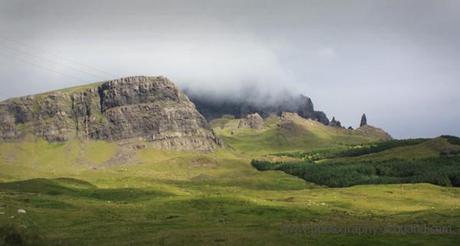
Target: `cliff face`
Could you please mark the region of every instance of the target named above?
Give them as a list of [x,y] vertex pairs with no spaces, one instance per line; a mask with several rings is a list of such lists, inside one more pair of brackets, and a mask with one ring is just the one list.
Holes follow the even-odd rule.
[[251,101],[249,97],[245,99],[237,100],[233,100],[226,98],[211,98],[197,94],[189,93],[188,95],[199,111],[208,120],[212,120],[227,115],[232,115],[238,118],[243,118],[250,114],[256,113],[265,118],[272,114],[280,115],[284,112],[294,112],[304,118],[318,121],[325,125],[329,125],[329,120],[324,112],[319,111],[315,111],[313,103],[311,99],[303,95],[287,95],[280,100],[268,103],[266,102],[262,104]]
[[32,134],[38,137],[42,137],[49,141],[65,141],[75,137],[108,140],[119,140],[136,138],[149,141],[155,146],[165,149],[186,150],[213,150],[219,146],[220,142],[209,128],[205,119],[196,109],[194,105],[171,81],[163,77],[143,77],[139,76],[119,79],[92,86],[81,88],[72,88],[65,90],[43,94],[11,99],[0,103],[0,139],[7,140],[18,139],[27,134]]

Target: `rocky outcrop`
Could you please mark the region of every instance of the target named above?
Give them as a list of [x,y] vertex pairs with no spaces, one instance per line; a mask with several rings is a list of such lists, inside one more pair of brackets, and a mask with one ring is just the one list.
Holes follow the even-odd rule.
[[249,114],[243,119],[241,119],[238,125],[238,128],[245,128],[258,129],[262,129],[264,126],[264,121],[262,117],[257,113],[253,113],[255,114]]
[[[312,100],[310,98],[303,95],[295,95],[289,94],[281,96],[275,99],[267,97],[266,101],[253,100],[250,92],[246,92],[247,95],[238,99],[232,98],[214,98],[208,95],[195,94],[191,92],[186,92],[201,114],[202,114],[210,121],[214,119],[223,117],[225,115],[232,115],[236,118],[243,118],[249,114],[258,113],[261,117],[266,118],[272,114],[281,115],[282,112],[292,112],[297,114],[304,118],[315,120],[324,124],[325,125],[329,125],[329,120],[324,112],[318,111],[315,110]],[[257,94],[257,92],[252,93]]]
[[54,92],[46,95],[29,96],[20,98],[11,99],[0,103],[0,135],[2,139],[18,139],[26,133],[32,133],[37,136],[42,137],[50,141],[64,141],[68,140],[74,131],[74,126],[72,118],[71,98],[66,94],[58,92]]
[[329,126],[333,127],[337,127],[341,128],[342,127],[341,122],[336,120],[335,117],[333,117],[329,124]]
[[7,105],[0,104],[0,139],[12,139],[16,138],[16,133],[17,133],[15,121],[15,118],[7,112]]
[[367,125],[367,119],[366,114],[363,114],[361,118],[360,125],[360,127]]
[[357,132],[367,135],[372,134],[379,137],[379,139],[384,140],[389,140],[393,139],[391,135],[382,129],[369,125],[368,126],[366,114],[363,114],[361,118],[360,127],[355,130]]
[[326,135],[333,136],[338,133],[345,134],[348,136],[354,135],[369,138],[374,140],[372,141],[382,141],[391,140],[392,138],[388,133],[381,129],[368,125],[358,128],[354,130],[352,128],[346,129],[343,127],[338,127],[326,126],[310,119],[305,119],[301,117],[296,113],[286,112],[282,112],[280,119],[279,127],[290,132],[295,135],[302,134],[305,130],[313,132],[323,132],[319,136],[323,137]]
[[193,103],[170,81],[164,77],[153,77],[137,76],[114,80],[95,85],[12,99],[0,103],[0,138],[4,140],[18,139],[27,134],[32,134],[38,137],[42,137],[49,141],[65,141],[75,137],[106,140],[110,141],[134,138],[151,142],[155,146],[165,149],[184,150],[199,150],[208,151],[217,148],[221,143],[209,128],[206,120],[196,109]]
[[281,108],[282,113],[283,112],[294,112],[296,113],[303,118],[315,120],[324,124],[324,125],[328,125],[330,123],[329,120],[324,112],[320,111],[315,111],[313,103],[311,99],[311,98],[305,96],[301,94],[297,97],[299,98],[294,98],[294,104],[295,106],[293,110],[285,110],[290,108]]

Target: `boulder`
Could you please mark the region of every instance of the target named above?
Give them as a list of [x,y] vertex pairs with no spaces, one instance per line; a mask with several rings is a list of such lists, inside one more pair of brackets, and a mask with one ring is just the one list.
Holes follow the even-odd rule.
[[248,114],[245,118],[240,120],[238,127],[239,128],[243,128],[262,129],[264,126],[264,121],[262,117],[257,113],[252,113],[254,114]]

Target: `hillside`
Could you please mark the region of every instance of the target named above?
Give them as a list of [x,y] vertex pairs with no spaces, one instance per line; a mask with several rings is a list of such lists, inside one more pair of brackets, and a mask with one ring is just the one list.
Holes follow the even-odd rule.
[[206,121],[187,97],[171,81],[163,77],[152,77],[136,76],[83,86],[30,96],[11,99],[0,103],[0,139],[7,140],[23,139],[28,135],[40,137],[52,142],[66,141],[76,138],[114,141],[132,139],[136,141],[140,139],[160,148],[166,149],[201,150],[208,151],[218,148],[220,143],[209,128]]
[[[210,153],[161,151],[150,147],[141,149],[129,148],[129,158],[116,162],[128,147],[112,143],[89,140],[83,143],[74,140],[61,143],[49,143],[41,139],[30,139],[24,142],[0,143],[0,234],[2,238],[10,238],[17,234],[22,241],[43,245],[111,245],[115,244],[158,245],[207,245],[211,244],[248,245],[334,245],[338,240],[344,244],[382,244],[393,245],[409,241],[415,243],[433,245],[455,245],[459,239],[458,234],[383,234],[359,236],[355,234],[313,234],[299,231],[302,225],[332,226],[363,225],[369,228],[395,227],[408,224],[422,224],[428,220],[431,226],[450,226],[455,230],[460,228],[459,215],[460,194],[458,189],[425,184],[369,185],[335,189],[319,186],[279,171],[259,172],[248,163],[256,155],[225,149]],[[22,208],[26,213],[17,213]]]
[[226,96],[217,97],[207,94],[195,93],[192,91],[186,90],[186,94],[190,97],[191,101],[196,105],[198,111],[209,121],[221,118],[226,115],[231,115],[237,118],[242,118],[249,114],[257,113],[265,118],[272,114],[279,115],[284,112],[293,112],[306,119],[311,119],[320,122],[325,125],[330,125],[330,121],[324,112],[315,110],[312,100],[308,97],[304,95],[294,95],[290,93],[285,93],[276,96],[270,95],[262,95],[256,90],[247,90],[242,92],[241,95],[236,95],[230,98]]
[[[343,149],[334,148],[326,150],[305,152],[297,152],[275,153],[276,158],[265,158],[252,161],[252,165],[259,170],[263,171],[270,170],[279,170],[298,177],[310,182],[331,187],[346,187],[359,184],[381,184],[404,183],[430,183],[438,185],[460,187],[460,151],[459,138],[453,137],[440,137],[432,139],[395,140],[391,141],[353,146]],[[279,157],[289,157],[288,159]]]
[[264,125],[261,129],[241,128],[239,126],[241,119],[235,119],[229,116],[211,121],[210,123],[218,137],[222,139],[228,147],[239,151],[260,153],[271,153],[275,151],[294,150],[310,150],[323,148],[327,148],[379,141],[391,139],[389,135],[380,129],[367,125],[361,128],[353,130],[335,127],[327,126],[317,121],[309,119],[305,119],[294,113],[289,113],[285,112],[279,117],[275,115],[270,116],[264,120]]
[[[430,170],[452,171],[445,166],[456,166],[460,147],[458,138],[446,136],[434,139],[394,140],[381,129],[366,124],[354,130],[324,125],[316,120],[306,119],[295,113],[284,112],[263,117],[255,113],[239,118],[226,116],[212,120],[208,125],[181,93],[159,93],[149,89],[147,95],[119,85],[97,83],[92,85],[68,89],[2,102],[2,105],[23,105],[30,100],[36,113],[25,114],[24,123],[14,123],[17,138],[0,141],[0,244],[21,245],[252,245],[334,245],[338,243],[346,245],[392,245],[405,243],[431,245],[457,245],[460,238],[458,233],[397,233],[406,225],[426,225],[430,228],[447,228],[454,232],[460,230],[460,190],[445,183],[429,184],[423,179],[413,182],[395,182],[388,184],[365,183],[362,176],[350,178],[346,170],[362,169],[362,165],[386,163],[396,158],[399,162],[391,162],[392,167],[425,164],[428,159],[449,160],[438,166],[429,165]],[[148,139],[116,138],[110,139],[94,137],[77,128],[75,118],[66,113],[71,131],[66,141],[50,141],[36,130],[48,126],[53,127],[53,119],[39,116],[54,106],[52,98],[58,95],[96,95],[88,92],[96,88],[109,88],[105,96],[115,100],[84,104],[92,116],[94,107],[108,108],[99,117],[108,117],[108,124],[129,122],[136,129],[150,136],[151,132],[173,127],[160,134],[169,134],[174,139],[201,131],[212,135],[212,151],[202,151],[201,143],[187,142],[189,148],[165,148]],[[116,110],[126,116],[132,114],[133,108],[148,107],[155,112],[155,105],[168,114],[167,121],[161,121],[160,128],[150,128],[148,122],[157,122],[157,115],[144,114],[139,118],[110,118],[109,111]],[[304,164],[330,167],[335,176],[332,180],[328,172],[317,173],[314,168],[309,179],[291,172]],[[341,233],[319,233],[315,230],[326,228],[349,229],[372,228],[368,231]],[[113,136],[124,136],[139,133],[125,128],[108,128],[116,131]],[[251,161],[255,159],[265,161],[271,166],[263,171]],[[292,169],[270,168],[280,164],[294,165]],[[163,99],[149,101],[153,95]],[[169,91],[175,91],[166,80]]]

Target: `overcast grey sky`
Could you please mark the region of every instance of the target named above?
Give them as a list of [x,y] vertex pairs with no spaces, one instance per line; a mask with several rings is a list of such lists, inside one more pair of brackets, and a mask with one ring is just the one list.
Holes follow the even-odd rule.
[[115,0],[40,0],[0,0],[0,99],[131,75],[165,75],[180,85],[230,96],[242,87],[257,86],[269,91],[289,90],[306,94],[312,98],[317,108],[341,120],[346,125],[356,126],[363,112],[367,112],[369,123],[384,128],[396,137],[429,137],[444,134],[460,135],[460,0],[335,0],[264,1],[174,0],[163,1]]

